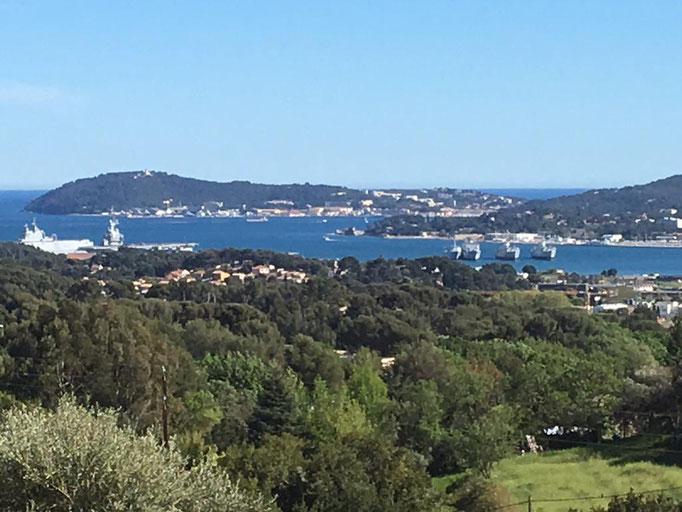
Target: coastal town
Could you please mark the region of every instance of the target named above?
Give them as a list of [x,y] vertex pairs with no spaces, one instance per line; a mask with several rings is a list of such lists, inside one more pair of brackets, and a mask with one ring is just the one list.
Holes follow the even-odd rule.
[[222,201],[206,201],[197,206],[189,206],[171,197],[163,199],[160,205],[150,207],[134,207],[122,209],[110,208],[100,214],[131,218],[174,218],[197,217],[239,218],[255,221],[265,221],[270,217],[340,217],[347,216],[378,217],[398,215],[423,215],[429,217],[475,217],[522,204],[520,199],[477,191],[442,188],[435,189],[407,190],[390,189],[335,192],[333,197],[318,204],[304,204],[288,199],[275,199],[265,200],[259,205],[243,204],[237,207],[231,207]]

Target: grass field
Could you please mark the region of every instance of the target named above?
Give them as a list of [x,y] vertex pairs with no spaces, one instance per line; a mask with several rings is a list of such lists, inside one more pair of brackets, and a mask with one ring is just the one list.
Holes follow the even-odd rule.
[[[531,495],[534,501],[532,512],[565,512],[571,507],[582,510],[587,510],[596,505],[606,505],[609,499],[582,500],[548,503],[541,503],[542,499],[579,498],[627,493],[631,489],[638,492],[675,487],[681,488],[664,494],[682,499],[682,465],[677,465],[682,454],[666,452],[663,448],[657,448],[649,439],[624,441],[608,444],[603,447],[585,447],[560,450],[538,454],[529,454],[506,459],[496,465],[491,478],[509,491],[512,503],[524,501]],[[434,480],[434,487],[444,490],[454,477],[442,477]],[[527,505],[505,509],[511,512],[527,510]]]

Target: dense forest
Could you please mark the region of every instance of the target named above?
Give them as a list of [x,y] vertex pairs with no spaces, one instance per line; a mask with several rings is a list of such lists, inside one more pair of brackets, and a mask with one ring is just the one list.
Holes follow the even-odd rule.
[[[17,510],[17,503],[35,503],[38,510],[90,510],[71,506],[75,500],[88,500],[92,509],[107,496],[65,476],[55,484],[59,466],[92,461],[83,471],[94,472],[106,458],[106,475],[121,499],[137,500],[123,491],[133,471],[161,471],[162,466],[196,500],[168,503],[171,490],[156,493],[154,485],[138,493],[160,510],[402,511],[491,510],[489,478],[496,461],[524,450],[525,435],[532,435],[549,450],[568,444],[646,432],[675,433],[678,425],[659,414],[681,411],[682,324],[664,330],[650,310],[640,309],[628,317],[589,315],[559,293],[537,292],[508,265],[489,265],[478,271],[445,258],[359,261],[349,257],[333,263],[262,251],[223,250],[192,254],[121,251],[84,264],[12,244],[0,245],[0,459],[0,475],[11,484],[0,491],[0,505]],[[219,287],[206,282],[157,284],[143,297],[132,289],[132,278],[162,276],[171,269],[205,267],[237,259],[306,270],[311,279],[301,284],[256,279]],[[164,403],[169,411],[170,453],[159,451]],[[444,494],[435,491],[430,481],[433,476],[460,474]],[[546,428],[564,428],[564,435],[547,436]]]

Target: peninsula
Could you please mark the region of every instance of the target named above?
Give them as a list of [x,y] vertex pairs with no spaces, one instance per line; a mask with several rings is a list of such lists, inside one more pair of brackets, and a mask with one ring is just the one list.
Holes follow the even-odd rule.
[[589,190],[580,194],[568,195],[545,200],[532,200],[493,212],[487,212],[475,217],[450,217],[415,215],[398,215],[379,220],[367,229],[367,234],[382,236],[435,236],[446,237],[469,236],[506,237],[516,238],[520,235],[535,235],[541,238],[551,237],[556,241],[567,240],[577,242],[598,241],[608,243],[645,243],[649,245],[669,244],[680,245],[682,239],[682,175],[676,175],[646,184],[619,188]]
[[362,190],[330,185],[295,184],[279,185],[253,183],[246,181],[234,181],[223,183],[188,178],[162,172],[144,171],[109,173],[68,183],[33,200],[24,209],[28,211],[47,214],[111,214],[123,216],[249,216],[261,219],[271,216],[288,216],[399,215],[478,216],[522,204],[518,199],[478,191],[447,188],[425,189],[400,189]]
[[[246,181],[216,182],[188,178],[163,172],[143,171],[109,173],[68,183],[33,200],[24,208],[28,211],[49,214],[115,215],[125,217],[245,217],[251,220],[266,221],[268,217],[341,216],[382,217],[369,225],[364,234],[388,237],[431,237],[504,240],[533,242],[550,239],[555,243],[585,243],[589,242],[657,245],[682,245],[682,204],[682,174],[645,184],[620,188],[600,189],[543,200],[526,200],[473,190],[443,187],[427,189],[355,189],[341,186],[320,184],[259,184]],[[349,230],[343,234],[363,234],[356,230]]]

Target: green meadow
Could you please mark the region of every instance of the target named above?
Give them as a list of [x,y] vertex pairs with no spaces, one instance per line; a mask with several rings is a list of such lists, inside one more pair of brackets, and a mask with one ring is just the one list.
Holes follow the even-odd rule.
[[[660,439],[649,438],[628,440],[596,446],[565,449],[542,453],[517,456],[502,460],[496,465],[491,479],[509,493],[509,503],[527,502],[529,495],[533,500],[532,512],[565,512],[570,508],[585,510],[597,505],[606,505],[610,499],[584,499],[595,497],[629,493],[630,489],[641,492],[679,487],[675,490],[665,491],[665,495],[682,499],[682,465],[678,465],[682,454],[660,445]],[[444,490],[456,477],[448,476],[434,479],[434,487]],[[512,512],[528,510],[527,503],[504,509]],[[569,501],[542,503],[546,499],[565,499]]]

